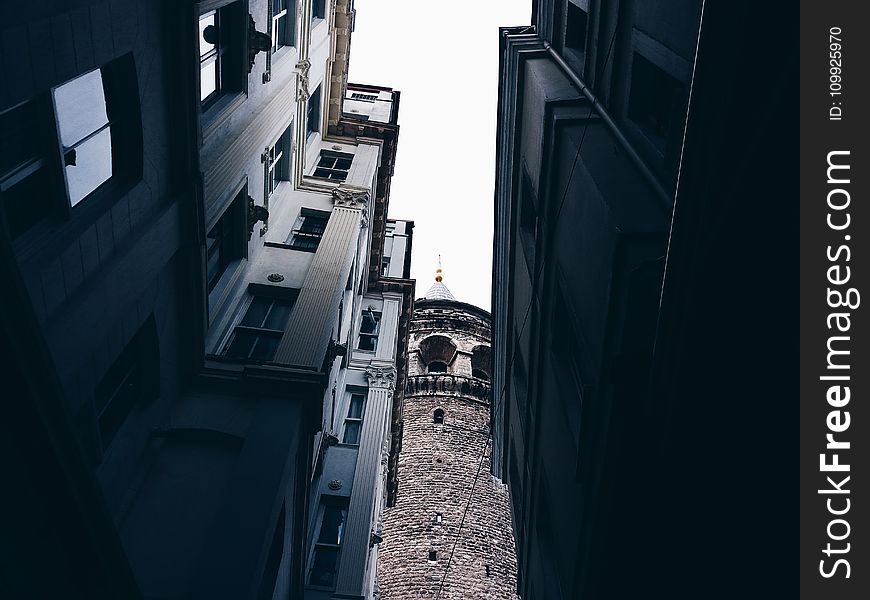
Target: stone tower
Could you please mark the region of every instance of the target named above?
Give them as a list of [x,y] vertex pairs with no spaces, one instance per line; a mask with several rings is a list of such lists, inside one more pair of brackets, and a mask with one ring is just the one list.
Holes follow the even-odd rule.
[[514,600],[517,568],[507,488],[490,474],[491,326],[489,312],[456,300],[443,283],[439,260],[435,282],[423,298],[416,301],[411,323],[401,445],[398,462],[398,489],[394,506],[386,508],[377,574],[380,600],[455,599]]

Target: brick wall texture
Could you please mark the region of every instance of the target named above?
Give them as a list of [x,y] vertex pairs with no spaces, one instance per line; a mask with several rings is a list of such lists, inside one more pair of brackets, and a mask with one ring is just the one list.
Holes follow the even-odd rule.
[[[471,357],[476,347],[490,345],[489,321],[451,302],[438,302],[416,309],[411,326],[409,350],[409,372],[403,415],[403,431],[398,470],[398,491],[395,505],[386,509],[377,572],[378,588],[381,600],[442,599],[515,599],[517,567],[507,488],[490,474],[489,413],[490,382],[485,378],[471,376]],[[446,373],[429,373],[420,351],[421,342],[431,335],[445,335],[456,347]],[[437,409],[444,410],[443,424],[434,423]]]

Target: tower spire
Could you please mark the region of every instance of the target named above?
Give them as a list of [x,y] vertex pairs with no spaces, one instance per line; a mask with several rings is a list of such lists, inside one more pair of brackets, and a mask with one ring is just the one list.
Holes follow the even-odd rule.
[[441,256],[439,253],[435,275],[435,281],[423,297],[423,299],[434,300],[446,300],[455,301],[455,298],[449,290],[443,283],[443,270],[441,260]]

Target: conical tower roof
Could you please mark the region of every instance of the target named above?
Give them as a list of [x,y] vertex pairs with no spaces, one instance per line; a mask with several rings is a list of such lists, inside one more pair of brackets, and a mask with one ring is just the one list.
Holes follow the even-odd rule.
[[441,258],[439,254],[438,262],[435,274],[435,281],[428,291],[424,294],[423,299],[430,300],[440,300],[457,301],[453,295],[443,282],[443,272],[441,264]]

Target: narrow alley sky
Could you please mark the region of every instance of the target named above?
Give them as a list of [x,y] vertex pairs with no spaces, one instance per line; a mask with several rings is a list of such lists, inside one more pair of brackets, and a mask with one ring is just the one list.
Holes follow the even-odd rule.
[[498,74],[498,27],[530,24],[531,0],[442,0],[433,3],[420,0],[355,0],[356,23],[351,42],[349,82],[388,86],[401,91],[399,118],[400,131],[395,172],[391,187],[389,217],[415,221],[411,276],[417,280],[417,298],[423,295],[433,282],[438,253],[443,258],[444,282],[457,299],[490,310],[495,145]]

